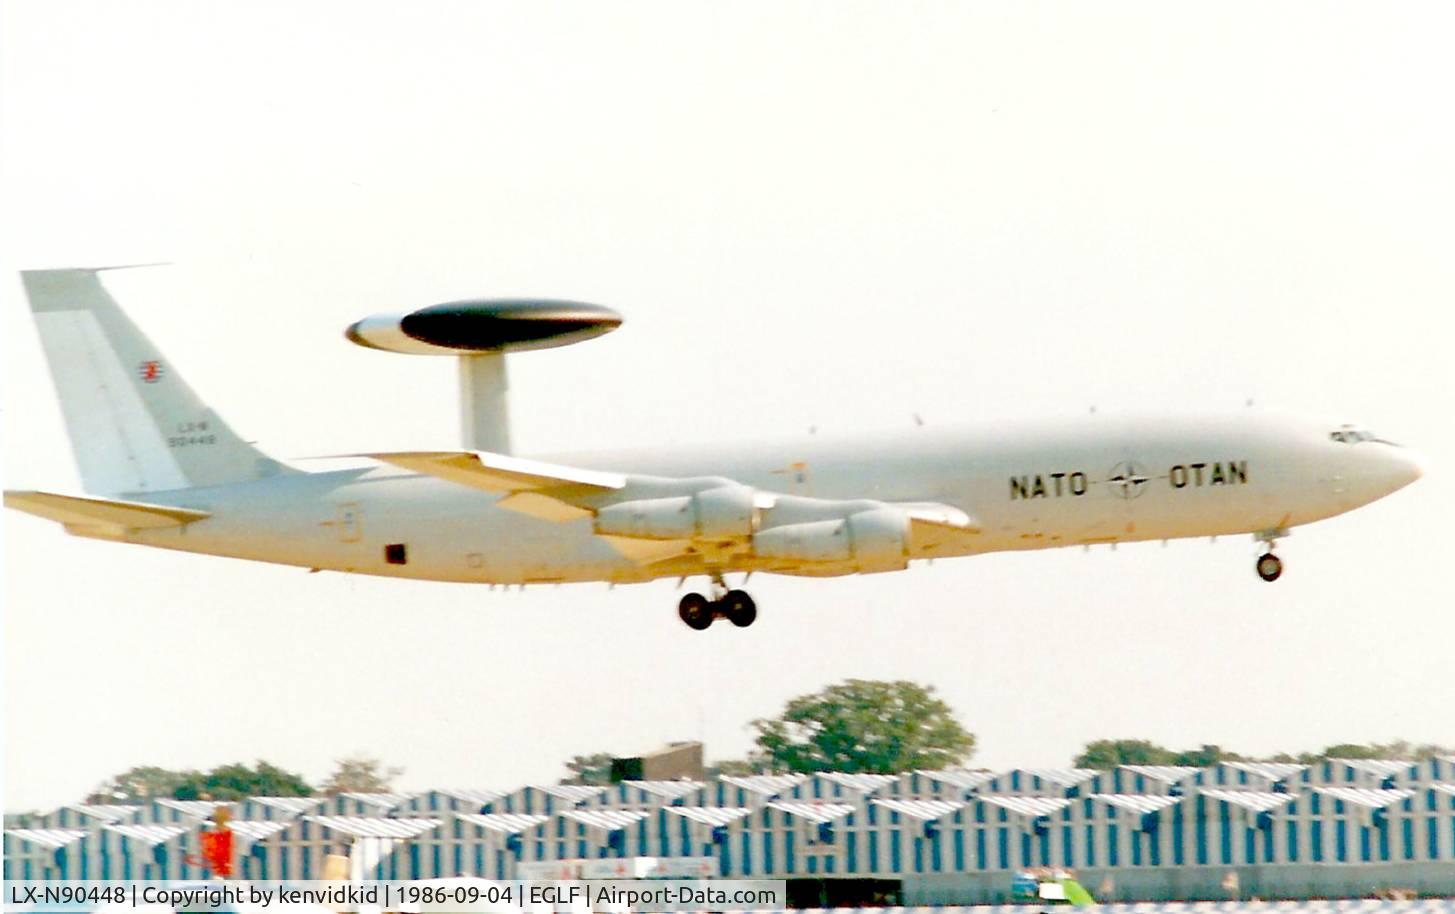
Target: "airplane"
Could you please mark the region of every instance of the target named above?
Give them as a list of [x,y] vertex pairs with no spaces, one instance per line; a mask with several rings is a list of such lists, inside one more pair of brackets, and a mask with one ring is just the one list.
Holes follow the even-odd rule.
[[458,358],[464,445],[460,450],[358,453],[347,467],[308,470],[274,459],[241,438],[191,390],[177,370],[125,315],[102,281],[106,267],[22,271],[86,495],[6,490],[5,506],[61,523],[73,535],[161,548],[357,574],[504,585],[580,582],[634,583],[666,578],[706,577],[711,590],[680,597],[678,617],[696,631],[723,619],[744,628],[757,619],[756,601],[726,576],[764,573],[819,577],[901,571],[912,561],[1022,550],[1251,533],[1260,546],[1254,570],[1271,583],[1284,569],[1273,547],[1292,528],[1344,513],[1393,493],[1422,476],[1422,460],[1412,451],[1363,429],[1250,410],[1214,414],[995,423],[848,438],[532,458],[510,452],[506,354],[589,340],[619,327],[622,316],[600,305],[545,299],[473,299],[362,319],[345,330],[347,339],[375,350]]

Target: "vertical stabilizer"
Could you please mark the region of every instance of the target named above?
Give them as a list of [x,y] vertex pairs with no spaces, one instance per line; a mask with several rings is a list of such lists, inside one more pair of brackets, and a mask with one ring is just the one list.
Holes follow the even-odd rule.
[[97,269],[22,271],[22,278],[41,337],[85,490],[98,495],[150,492],[241,482],[279,473],[283,467],[240,438],[190,388],[173,366],[126,316],[100,281]]

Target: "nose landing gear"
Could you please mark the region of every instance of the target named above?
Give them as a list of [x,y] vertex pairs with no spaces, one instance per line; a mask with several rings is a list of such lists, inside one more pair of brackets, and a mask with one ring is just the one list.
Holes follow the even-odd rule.
[[1255,540],[1265,544],[1265,550],[1260,554],[1255,563],[1255,570],[1262,580],[1270,583],[1277,580],[1283,572],[1283,561],[1273,552],[1277,539],[1288,534],[1287,529],[1281,528],[1266,531],[1255,534]]
[[737,627],[744,628],[753,624],[757,615],[756,603],[747,592],[737,589],[728,589],[720,574],[713,574],[714,598],[710,600],[701,594],[695,592],[684,595],[679,602],[679,618],[692,629],[699,631],[707,630],[718,617],[724,618]]

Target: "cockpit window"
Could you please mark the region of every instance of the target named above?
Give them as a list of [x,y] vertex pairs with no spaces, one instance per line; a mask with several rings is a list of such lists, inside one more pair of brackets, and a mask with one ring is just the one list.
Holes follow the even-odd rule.
[[1384,441],[1370,431],[1356,428],[1352,426],[1345,426],[1330,433],[1330,439],[1341,443],[1354,444],[1369,441]]

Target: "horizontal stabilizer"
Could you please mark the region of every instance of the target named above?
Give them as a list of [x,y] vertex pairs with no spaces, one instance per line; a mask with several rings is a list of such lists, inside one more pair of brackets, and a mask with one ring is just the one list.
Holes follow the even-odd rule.
[[121,533],[127,530],[175,527],[205,519],[211,515],[206,511],[94,497],[70,496],[47,492],[5,490],[4,506],[63,524],[68,528],[78,528],[77,532]]

